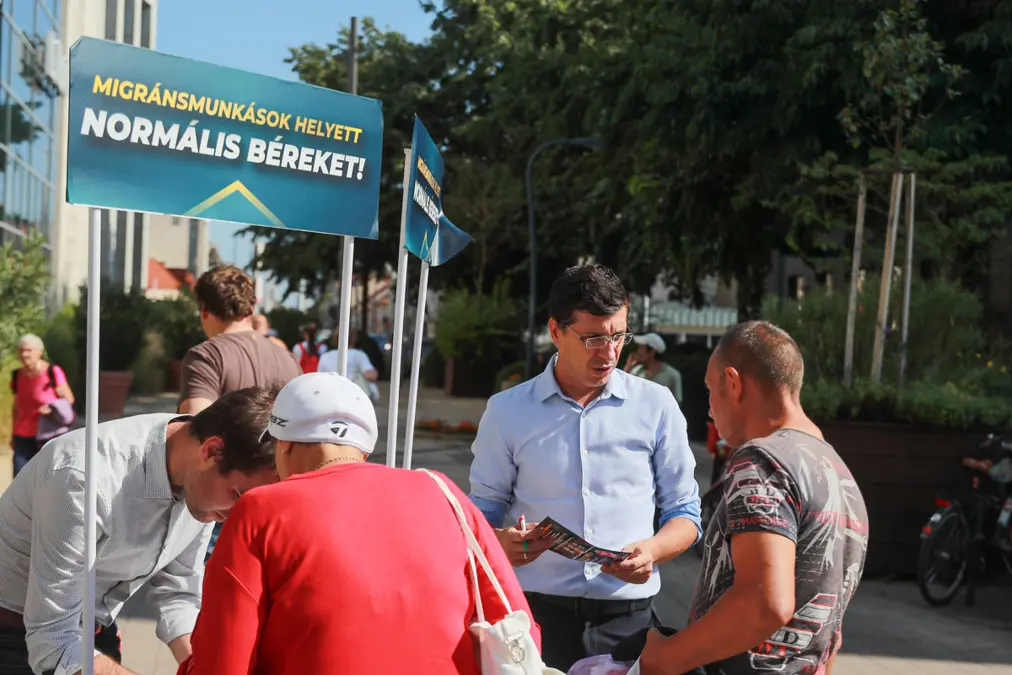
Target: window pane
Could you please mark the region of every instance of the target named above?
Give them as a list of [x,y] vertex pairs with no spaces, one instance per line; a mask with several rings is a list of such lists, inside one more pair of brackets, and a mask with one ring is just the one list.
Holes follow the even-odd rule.
[[136,0],[124,0],[124,33],[123,42],[127,44],[134,44],[134,29],[135,7]]
[[133,252],[133,264],[132,279],[133,287],[145,290],[141,285],[143,276],[143,266],[146,262],[143,258],[143,245],[144,227],[143,222],[144,214],[140,213],[134,213]]
[[108,40],[117,40],[117,35],[116,27],[117,21],[119,0],[106,0],[105,38]]
[[152,16],[151,5],[147,2],[142,0],[141,21],[141,46],[145,48],[151,48],[151,24]]

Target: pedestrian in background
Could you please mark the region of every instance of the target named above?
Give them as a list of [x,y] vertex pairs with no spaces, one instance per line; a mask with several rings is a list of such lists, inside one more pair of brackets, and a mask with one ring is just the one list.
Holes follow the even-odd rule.
[[[12,424],[13,476],[17,475],[41,448],[42,442],[47,441],[68,430],[74,419],[73,405],[75,400],[63,369],[43,359],[44,342],[35,334],[26,334],[18,341],[18,357],[22,366],[12,371],[10,385],[13,395]],[[40,423],[51,428],[40,437]]]
[[680,406],[682,402],[682,378],[680,372],[672,366],[664,361],[662,357],[666,350],[666,344],[664,340],[659,334],[651,332],[647,334],[633,337],[633,342],[637,345],[637,349],[627,357],[624,370],[637,377],[643,377],[666,387],[671,391]]
[[[558,350],[540,375],[490,398],[472,448],[474,456],[470,472],[471,498],[494,528],[528,598],[534,617],[542,627],[545,664],[566,672],[579,659],[609,653],[619,640],[657,624],[653,603],[662,583],[655,567],[687,550],[699,539],[700,511],[698,487],[694,478],[695,461],[687,439],[685,421],[671,392],[658,384],[632,376],[618,368],[619,354],[633,336],[628,330],[629,295],[614,272],[601,265],[569,267],[554,283],[548,301],[550,334]],[[633,552],[625,561],[607,566],[574,561],[546,551],[547,545],[530,531],[547,516],[599,547]],[[661,512],[659,532],[654,529],[655,504]],[[529,521],[525,532],[517,524],[522,515]]]

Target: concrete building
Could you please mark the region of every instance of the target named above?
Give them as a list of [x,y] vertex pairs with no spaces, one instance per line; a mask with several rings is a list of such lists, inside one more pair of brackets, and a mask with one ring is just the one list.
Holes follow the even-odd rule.
[[[137,212],[102,209],[102,281],[149,292],[149,269],[152,256],[166,268],[183,270],[197,275],[206,269],[209,251],[207,221],[193,221]],[[63,51],[61,78],[66,82],[70,46],[81,36],[97,37],[149,48],[156,46],[158,0],[4,0],[5,15],[9,6],[37,4],[37,14],[56,14],[49,23],[42,26],[56,34],[55,44]],[[88,222],[90,208],[65,203],[68,102],[64,86],[54,107],[59,108],[53,126],[55,142],[50,150],[51,206],[50,240],[54,273],[54,281],[51,302],[54,309],[77,299],[79,286],[87,280]]]

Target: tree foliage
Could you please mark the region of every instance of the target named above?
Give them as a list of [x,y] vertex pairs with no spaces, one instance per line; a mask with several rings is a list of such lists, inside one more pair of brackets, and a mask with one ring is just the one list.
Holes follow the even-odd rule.
[[41,327],[44,315],[44,298],[50,279],[49,265],[44,246],[46,241],[40,236],[30,236],[24,239],[5,243],[0,249],[0,357],[9,357],[23,334],[37,330]]
[[[846,257],[853,223],[858,171],[900,160],[919,170],[917,259],[931,275],[968,280],[967,271],[986,263],[986,249],[1003,231],[1010,198],[1009,181],[1012,19],[1007,3],[997,0],[914,3],[910,0],[681,0],[449,0],[423,4],[432,18],[432,36],[416,44],[365,19],[360,44],[360,93],[383,100],[385,125],[379,242],[356,242],[357,272],[367,274],[395,261],[403,154],[417,112],[446,157],[446,211],[453,221],[476,236],[476,243],[441,269],[432,281],[488,293],[503,278],[515,294],[527,294],[528,254],[524,173],[531,150],[551,138],[595,137],[606,143],[603,151],[557,146],[539,157],[534,168],[540,298],[560,269],[589,256],[614,267],[634,291],[645,291],[661,275],[685,298],[700,301],[699,281],[713,274],[738,282],[740,310],[746,315],[757,313],[776,250],[810,259]],[[337,275],[338,238],[272,231],[262,263],[278,277],[317,289]],[[295,47],[289,62],[304,81],[338,89],[347,88],[347,33],[344,29],[333,44]],[[870,266],[883,236],[887,183],[873,186],[867,229]]]

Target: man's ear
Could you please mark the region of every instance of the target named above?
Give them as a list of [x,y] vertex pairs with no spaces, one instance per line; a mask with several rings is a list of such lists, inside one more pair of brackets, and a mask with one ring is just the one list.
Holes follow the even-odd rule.
[[224,440],[219,436],[211,436],[201,444],[201,460],[217,463],[221,461],[224,447]]
[[724,381],[730,398],[735,401],[740,401],[743,394],[743,382],[739,372],[734,367],[728,366],[724,370]]
[[558,347],[563,327],[553,318],[549,318],[548,326],[553,343]]

